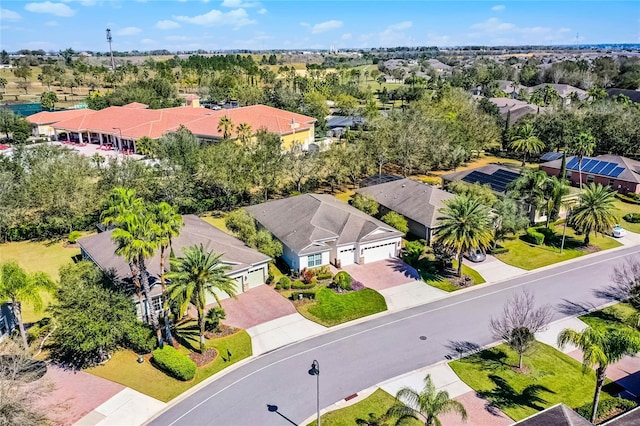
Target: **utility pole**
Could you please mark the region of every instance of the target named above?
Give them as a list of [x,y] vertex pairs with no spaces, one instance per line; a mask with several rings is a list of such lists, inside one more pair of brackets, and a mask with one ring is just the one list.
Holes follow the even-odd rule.
[[115,72],[115,65],[112,48],[112,40],[111,31],[108,27],[106,30],[106,37],[109,45],[111,62],[112,71]]

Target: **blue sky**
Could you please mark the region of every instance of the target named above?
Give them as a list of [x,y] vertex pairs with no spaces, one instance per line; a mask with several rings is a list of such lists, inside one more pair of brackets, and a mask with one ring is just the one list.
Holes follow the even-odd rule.
[[60,50],[70,47],[77,51],[89,50],[106,51],[105,28],[112,29],[114,51],[163,49],[175,50],[262,49],[280,48],[291,49],[342,47],[383,47],[403,45],[479,45],[564,44],[575,43],[577,34],[581,43],[640,43],[640,2],[636,1],[482,1],[386,1],[382,0],[324,1],[302,0],[293,1],[213,0],[49,0],[43,1],[3,0],[0,4],[0,47],[9,51],[28,49]]

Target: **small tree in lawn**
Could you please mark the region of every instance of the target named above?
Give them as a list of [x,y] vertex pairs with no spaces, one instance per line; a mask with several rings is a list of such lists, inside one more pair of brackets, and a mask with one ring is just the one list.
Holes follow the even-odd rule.
[[518,368],[522,370],[523,355],[531,346],[535,340],[535,333],[544,330],[552,317],[553,313],[551,307],[547,305],[537,308],[535,306],[535,299],[532,293],[525,291],[514,294],[504,306],[502,315],[498,318],[491,318],[490,325],[492,333],[495,338],[503,340],[508,346],[519,354],[519,363]]
[[354,195],[350,203],[354,207],[363,212],[369,215],[374,216],[378,213],[379,209],[379,204],[372,196],[365,194],[361,194],[359,193]]
[[382,217],[381,220],[388,225],[392,227],[405,234],[409,231],[407,220],[401,215],[395,212],[391,211]]

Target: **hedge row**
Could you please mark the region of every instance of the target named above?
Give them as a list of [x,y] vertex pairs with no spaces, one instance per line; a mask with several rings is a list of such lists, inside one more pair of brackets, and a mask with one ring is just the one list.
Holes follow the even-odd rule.
[[157,349],[153,351],[153,356],[152,360],[155,365],[169,375],[177,379],[185,381],[190,380],[194,377],[197,369],[196,365],[192,360],[169,345],[165,345],[162,349]]
[[[596,423],[599,420],[605,420],[612,414],[613,414],[619,410],[623,411],[627,411],[636,407],[636,402],[618,397],[613,398],[601,399],[597,408]],[[589,403],[577,408],[576,412],[583,417],[587,419],[590,418],[592,410],[593,403]]]
[[532,244],[538,245],[542,245],[543,244],[545,239],[545,235],[539,232],[538,232],[536,228],[528,228],[526,232],[525,239],[528,242]]
[[627,203],[640,205],[640,200],[637,195],[631,196],[619,193],[616,193],[616,197],[622,201]]
[[640,223],[640,214],[637,214],[629,213],[624,216],[623,215],[623,219],[627,222],[632,223]]

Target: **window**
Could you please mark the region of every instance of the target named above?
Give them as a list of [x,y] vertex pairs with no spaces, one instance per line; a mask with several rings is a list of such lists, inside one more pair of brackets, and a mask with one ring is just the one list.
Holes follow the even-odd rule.
[[308,267],[312,267],[319,266],[322,264],[322,255],[323,254],[319,253],[317,254],[313,254],[308,256]]
[[162,309],[162,296],[157,296],[152,299],[152,303],[154,311],[161,311]]
[[615,180],[611,178],[608,181],[608,185],[613,188],[615,183]]
[[594,181],[594,175],[592,174],[588,174],[587,177],[587,183],[593,183]]
[[566,179],[569,179],[570,180],[572,176],[572,171],[568,170],[566,172]]

